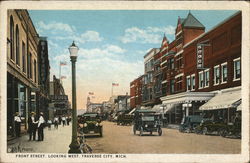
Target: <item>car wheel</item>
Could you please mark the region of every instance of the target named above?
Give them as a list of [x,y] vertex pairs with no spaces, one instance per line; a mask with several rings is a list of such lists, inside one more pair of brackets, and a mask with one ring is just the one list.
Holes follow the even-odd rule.
[[143,128],[141,126],[140,132],[140,136],[144,135],[143,134]]
[[224,130],[225,129],[220,129],[217,131],[219,136],[223,136]]
[[158,130],[158,135],[161,136],[162,134],[162,129],[160,127]]
[[150,135],[152,135],[152,133],[154,132],[150,131]]
[[208,130],[207,127],[204,127],[202,131],[203,135],[207,135],[208,134]]
[[136,134],[136,128],[134,124],[133,128],[133,132],[135,136]]
[[229,132],[225,129],[223,129],[221,136],[224,137],[228,136]]

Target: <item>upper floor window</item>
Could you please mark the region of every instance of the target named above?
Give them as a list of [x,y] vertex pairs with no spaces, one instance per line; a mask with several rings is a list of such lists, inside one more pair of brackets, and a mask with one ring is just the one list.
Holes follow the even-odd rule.
[[240,79],[241,75],[241,67],[240,58],[238,58],[234,60],[234,80],[236,80]]
[[195,90],[195,74],[191,75],[191,83],[192,87],[191,85],[191,90]]
[[176,81],[172,80],[170,82],[170,93],[174,93],[174,82]]
[[218,65],[214,67],[214,85],[218,85],[220,82],[220,70],[219,65]]
[[203,88],[204,86],[204,74],[202,70],[200,73],[199,71],[199,88]]
[[169,59],[168,64],[168,69],[170,70],[174,69],[174,58],[170,58],[172,59]]
[[19,53],[20,48],[19,43],[20,45],[19,41],[20,43],[19,36],[19,29],[17,24],[16,26],[16,64],[19,65],[20,65],[20,51]]
[[35,59],[34,61],[34,76],[35,84],[37,81],[37,64]]
[[223,63],[221,66],[222,78],[222,83],[226,83],[227,81],[228,76],[227,71],[227,63]]
[[10,18],[10,57],[13,61],[14,59],[14,23],[12,15]]
[[26,62],[25,49],[25,44],[26,43],[22,42],[22,66],[23,72],[26,72]]
[[187,85],[186,83],[187,88],[185,89],[190,90],[191,90],[191,83],[190,76],[188,76],[186,77],[186,81]]
[[204,85],[205,83],[205,87],[209,87],[209,69],[207,69],[206,71],[205,69],[204,75],[205,79],[203,80],[205,80]]

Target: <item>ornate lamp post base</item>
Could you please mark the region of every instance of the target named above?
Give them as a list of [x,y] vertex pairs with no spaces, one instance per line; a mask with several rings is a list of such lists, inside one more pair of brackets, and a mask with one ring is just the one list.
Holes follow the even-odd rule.
[[76,141],[76,137],[74,141],[73,139],[70,145],[69,144],[70,149],[69,149],[68,153],[81,153],[81,150],[79,148],[80,146],[77,140]]

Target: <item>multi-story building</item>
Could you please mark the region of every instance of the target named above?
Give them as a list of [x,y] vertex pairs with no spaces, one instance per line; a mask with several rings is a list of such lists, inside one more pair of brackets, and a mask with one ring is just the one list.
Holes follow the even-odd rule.
[[64,88],[59,79],[58,80],[54,74],[53,79],[54,80],[50,82],[50,102],[49,107],[51,111],[54,114],[49,116],[50,118],[54,116],[54,115],[58,115],[69,114],[71,113],[71,108],[68,99],[68,95],[65,94]]
[[[174,44],[173,48],[170,48],[165,59],[167,64],[167,78],[166,76],[167,89],[166,96],[162,97],[161,99],[169,116],[169,121],[172,123],[180,123],[182,117],[192,114],[200,114],[202,110],[212,110],[214,116],[226,117],[226,118],[229,123],[231,115],[236,111],[236,107],[239,103],[240,99],[241,73],[240,59],[241,53],[241,13],[239,12],[205,33],[203,25],[189,13],[186,19],[183,20],[179,18],[176,30],[176,39],[169,45]],[[172,55],[168,60],[166,59],[168,55]],[[222,99],[219,99],[224,96],[228,98]],[[171,67],[174,70],[171,72]]]
[[156,54],[161,50],[158,48],[152,48],[144,57],[144,69],[145,71],[143,76],[142,93],[142,105],[145,106],[153,106],[156,102],[154,96],[154,62],[155,62],[154,59],[155,54]]
[[142,88],[143,76],[141,76],[139,77],[130,83],[130,109],[139,108],[140,108],[140,107],[142,103]]
[[37,107],[39,111],[39,112],[43,112],[46,119],[47,119],[49,114],[48,110],[49,104],[49,92],[50,74],[50,69],[48,51],[48,44],[46,38],[47,37],[39,37],[38,52],[38,78],[39,88],[39,92],[37,92]]
[[14,136],[15,131],[14,124],[14,115],[18,111],[22,119],[21,132],[27,129],[27,124],[28,116],[31,111],[38,112],[36,105],[36,94],[39,90],[38,83],[39,85],[38,76],[38,52],[39,36],[34,26],[27,10],[8,10],[7,15],[7,121],[8,137]]

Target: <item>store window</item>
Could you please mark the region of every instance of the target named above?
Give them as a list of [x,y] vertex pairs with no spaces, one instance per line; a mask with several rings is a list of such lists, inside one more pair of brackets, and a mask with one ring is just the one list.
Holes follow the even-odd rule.
[[204,86],[204,74],[202,70],[200,73],[199,71],[199,88],[203,88]]
[[241,78],[241,67],[240,58],[238,58],[234,60],[234,80],[237,80]]
[[228,76],[227,73],[227,63],[223,63],[221,66],[222,78],[222,83],[226,83],[227,81]]
[[219,65],[218,65],[214,67],[214,85],[218,85],[220,82],[220,70]]

